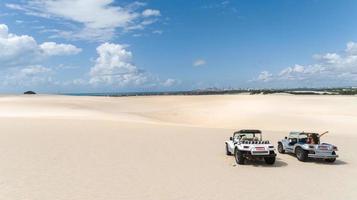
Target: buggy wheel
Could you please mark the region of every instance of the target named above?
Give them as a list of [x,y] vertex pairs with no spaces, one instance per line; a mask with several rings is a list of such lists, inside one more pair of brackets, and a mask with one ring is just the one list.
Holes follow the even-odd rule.
[[275,162],[276,158],[274,157],[264,157],[265,163],[269,165],[273,165]]
[[295,151],[296,156],[299,161],[305,162],[307,160],[308,156],[308,152],[301,148],[302,147],[297,147]]
[[228,148],[228,144],[226,142],[226,155],[232,155]]
[[282,143],[279,142],[278,145],[278,152],[282,154],[286,153],[285,152],[285,151],[283,147]]
[[245,159],[242,152],[240,151],[236,148],[235,150],[235,154],[233,155],[235,155],[235,159],[237,164],[242,165],[244,164]]
[[336,160],[336,158],[328,158],[330,159],[325,159],[326,162],[331,163],[335,162]]

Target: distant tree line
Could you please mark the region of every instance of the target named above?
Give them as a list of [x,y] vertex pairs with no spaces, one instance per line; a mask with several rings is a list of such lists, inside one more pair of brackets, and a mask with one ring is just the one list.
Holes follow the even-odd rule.
[[248,93],[251,95],[255,95],[259,94],[266,95],[270,94],[283,93],[295,95],[357,95],[357,88],[306,88],[284,89],[228,89],[222,90],[214,88],[215,89],[184,91],[179,91],[157,92],[141,92],[119,93],[96,93],[90,94],[92,93],[80,94],[67,94],[70,95],[77,95],[100,96],[110,96],[114,97],[129,96],[147,96],[168,95],[224,95],[235,94]]

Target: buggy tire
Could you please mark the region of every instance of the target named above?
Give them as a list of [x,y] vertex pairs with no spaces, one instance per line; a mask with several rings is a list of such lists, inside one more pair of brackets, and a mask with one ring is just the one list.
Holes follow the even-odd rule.
[[278,152],[282,154],[286,153],[285,152],[285,151],[281,142],[279,142],[278,145]]
[[308,152],[303,149],[300,147],[296,147],[295,152],[296,156],[299,161],[305,162],[307,160],[308,156]]
[[228,144],[226,142],[226,148],[225,146],[226,150],[226,155],[232,155],[232,154],[228,149]]
[[265,163],[269,165],[273,165],[275,162],[276,158],[274,157],[264,157]]
[[330,163],[334,163],[336,160],[336,158],[328,158],[330,159],[325,159],[326,162]]
[[242,152],[240,151],[236,148],[234,154],[236,162],[238,165],[243,165],[245,161],[245,159]]

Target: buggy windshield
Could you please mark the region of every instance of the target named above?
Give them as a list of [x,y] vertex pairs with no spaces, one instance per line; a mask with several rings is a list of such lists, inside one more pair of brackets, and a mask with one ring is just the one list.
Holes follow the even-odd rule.
[[311,144],[319,144],[320,142],[319,134],[317,133],[309,133],[304,132],[300,133],[298,138],[299,142]]
[[236,134],[235,135],[235,139],[245,140],[250,141],[261,141],[262,139],[262,134],[260,133],[238,133]]

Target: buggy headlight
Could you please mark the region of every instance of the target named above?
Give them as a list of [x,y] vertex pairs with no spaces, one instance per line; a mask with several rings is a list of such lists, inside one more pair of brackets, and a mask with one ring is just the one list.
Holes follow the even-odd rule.
[[337,151],[339,149],[335,146],[334,145],[332,149],[335,151]]

